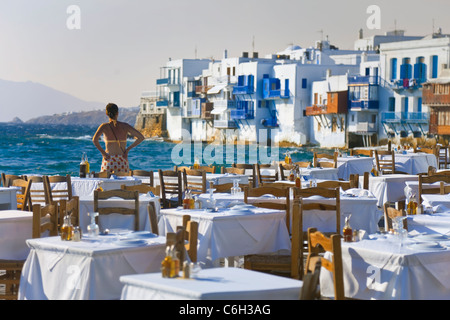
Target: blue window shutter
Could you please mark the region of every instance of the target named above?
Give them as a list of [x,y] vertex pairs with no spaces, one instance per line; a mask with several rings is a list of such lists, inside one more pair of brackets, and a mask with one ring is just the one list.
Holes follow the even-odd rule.
[[393,80],[397,79],[397,58],[393,58],[392,60],[391,58],[391,80]]
[[302,80],[302,88],[305,89],[307,88],[307,80],[308,79],[304,78]]
[[408,97],[405,97],[404,100],[404,113],[406,114],[408,113],[409,105],[409,101]]
[[437,78],[438,76],[438,55],[437,57],[436,55],[432,57],[432,78]]
[[420,96],[418,99],[418,112],[422,112],[422,99]]
[[403,63],[400,67],[400,79],[405,79],[406,77],[406,65],[404,64]]

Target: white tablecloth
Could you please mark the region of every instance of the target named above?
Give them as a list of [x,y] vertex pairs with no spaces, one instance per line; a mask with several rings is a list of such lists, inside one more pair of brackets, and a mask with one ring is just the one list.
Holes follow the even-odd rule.
[[[87,197],[93,196],[95,190],[100,186],[105,191],[116,189],[121,189],[121,185],[136,185],[141,184],[141,180],[134,177],[121,177],[106,179],[108,178],[86,178],[72,177],[71,179],[73,194],[74,196]],[[60,188],[65,189],[64,183],[54,183],[51,187],[56,189]]]
[[338,157],[337,162],[338,174],[338,178],[348,181],[351,174],[358,174],[363,177],[364,172],[369,172],[372,170],[374,162],[374,157],[365,157],[349,156],[347,157]]
[[[406,242],[402,248],[392,235],[385,239],[373,240],[367,240],[351,243],[342,243],[342,248],[345,296],[365,300],[371,299],[388,300],[410,300],[417,299],[421,300],[450,299],[450,271],[448,267],[450,263],[450,250],[419,251],[411,246],[412,242]],[[328,271],[322,268],[320,279],[321,291],[325,296],[333,296],[333,287],[331,275]]]
[[16,194],[17,188],[14,188],[0,187],[0,210],[15,210],[17,207],[17,203]]
[[432,154],[422,153],[417,153],[407,152],[405,153],[395,153],[395,164],[396,170],[410,174],[428,173],[428,167],[432,166],[438,169],[436,157]]
[[182,226],[182,217],[185,213],[191,216],[191,220],[199,222],[198,260],[206,263],[209,265],[217,259],[250,254],[274,252],[284,249],[289,250],[291,246],[285,220],[285,212],[271,209],[255,208],[254,213],[248,214],[241,214],[235,213],[231,210],[222,209],[217,212],[212,212],[205,210],[184,210],[180,208],[162,209],[159,224],[159,228],[160,234],[164,235],[168,232],[174,232],[177,226]]
[[[383,214],[377,206],[377,199],[374,197],[352,197],[341,195],[341,229],[344,227],[345,217],[351,215],[351,227],[357,230],[365,230],[370,233],[378,232],[378,222]],[[310,227],[315,227],[323,231],[334,231],[336,223],[335,220],[335,215],[328,212],[312,211],[304,215],[303,222],[305,232]],[[233,195],[225,193],[215,193],[214,197],[217,206],[226,207],[239,202],[243,203],[243,194]],[[258,198],[251,198],[248,200],[250,204],[254,199],[268,201],[284,201],[284,199],[278,199],[266,196]],[[208,194],[203,194],[199,197],[202,201],[203,207],[207,206],[209,198]],[[321,202],[327,203],[331,203],[333,199],[321,199]],[[308,201],[306,197],[304,201]]]
[[[220,185],[229,183],[233,183],[234,180],[239,180],[240,185],[241,184],[248,184],[248,177],[247,175],[243,175],[227,173],[223,174],[217,173],[207,173],[206,175],[207,185],[207,189],[209,189],[209,184],[211,181],[215,185]],[[155,172],[154,175],[154,182],[156,186],[160,185],[159,172]],[[201,181],[201,177],[190,177],[191,180],[196,180]],[[148,180],[143,179],[142,182],[147,182],[148,184]],[[167,178],[165,179],[169,180],[173,179]]]
[[[116,245],[111,239],[107,242],[92,242],[82,241],[78,242],[66,241],[61,241],[59,237],[50,237],[38,239],[28,240],[27,243],[31,250],[23,268],[20,284],[19,299],[36,300],[94,300],[120,299],[122,285],[119,280],[120,276],[139,273],[158,272],[160,268],[161,262],[165,255],[165,237],[150,238],[147,245],[130,247]],[[110,238],[111,236],[102,236]]]
[[[369,177],[369,190],[378,200],[377,205],[382,208],[385,202],[395,202],[405,200],[405,193],[406,181],[418,181],[418,175],[392,174],[387,174],[375,177],[371,175]],[[361,187],[363,183],[363,177],[360,177],[359,183]]]
[[[303,282],[299,280],[276,276],[239,268],[212,268],[200,270],[197,279],[189,279],[175,278],[177,279],[163,278],[159,273],[125,276],[121,276],[120,281],[124,284],[121,299],[126,300],[298,300]],[[231,306],[229,310],[224,309],[223,312],[232,312]]]
[[29,248],[26,244],[26,240],[32,238],[32,225],[33,213],[28,211],[8,210],[0,211],[0,259],[11,260],[25,260],[29,252]]
[[[322,180],[339,180],[339,176],[338,175],[339,169],[337,168],[300,168],[301,176],[302,174],[303,179],[309,180],[313,179]],[[285,170],[285,176],[287,177],[289,176],[289,172]]]
[[424,207],[432,207],[434,212],[437,213],[444,213],[450,211],[450,195],[446,194],[442,195],[438,194],[423,194],[422,197],[422,202]]
[[[102,230],[102,223],[104,227],[109,229],[114,228],[134,230],[134,216],[129,216],[114,213],[109,215],[102,215],[99,219],[99,226]],[[151,231],[151,227],[148,212],[148,203],[154,202],[157,215],[158,217],[161,209],[160,204],[159,197],[153,197],[142,194],[139,197],[139,202],[140,230]],[[80,197],[80,226],[83,232],[87,232],[87,226],[91,223],[91,219],[88,213],[92,213],[94,209],[94,201],[93,197]],[[127,207],[134,208],[134,201],[130,200],[123,200],[118,198],[116,199],[112,198],[107,200],[99,201],[101,203],[105,201],[109,207],[120,205],[122,206],[124,201],[127,203]]]

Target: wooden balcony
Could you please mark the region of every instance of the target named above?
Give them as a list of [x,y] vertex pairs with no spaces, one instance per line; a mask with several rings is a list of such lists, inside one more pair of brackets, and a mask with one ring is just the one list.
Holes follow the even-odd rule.
[[306,107],[306,116],[311,116],[325,114],[340,114],[348,112],[348,95],[347,91],[342,91],[338,92],[327,92],[327,105],[314,104],[313,106]]
[[206,102],[201,104],[201,118],[205,120],[212,120],[214,116],[211,112],[213,110],[214,106],[214,104],[210,102]]
[[450,106],[450,83],[427,83],[423,85],[422,96],[423,104],[430,106],[438,107],[443,106]]

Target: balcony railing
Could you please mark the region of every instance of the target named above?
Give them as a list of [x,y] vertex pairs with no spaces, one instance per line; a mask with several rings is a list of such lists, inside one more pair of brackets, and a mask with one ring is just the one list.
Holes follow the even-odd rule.
[[379,77],[377,76],[350,76],[352,77],[348,77],[348,83],[349,85],[358,84],[363,84],[378,85],[379,83]]
[[237,126],[235,122],[230,120],[214,120],[214,127],[217,128],[221,129],[222,128],[237,128]]
[[263,119],[261,122],[262,125],[266,127],[278,127],[279,125],[277,119],[274,117],[270,117],[272,118]]
[[250,94],[254,93],[254,87],[252,86],[247,85],[243,86],[234,86],[233,89],[233,94]]
[[239,120],[254,119],[254,112],[253,108],[252,108],[248,110],[246,109],[239,109],[231,110],[230,113],[230,118],[234,120]]
[[263,90],[263,99],[284,99],[289,98],[290,93],[288,88],[285,90]]
[[371,109],[378,109],[379,107],[379,101],[375,100],[363,101],[365,100],[360,100],[356,101],[350,101],[350,109],[351,111],[355,111],[354,109],[368,110]]
[[325,105],[312,105],[314,106],[306,107],[306,116],[312,116],[316,115],[325,114],[327,113],[327,106]]
[[235,108],[236,106],[236,101],[232,100],[215,100],[214,102],[213,100],[214,106],[214,107],[223,108]]
[[429,121],[429,114],[424,112],[382,112],[381,115],[381,122],[386,123],[428,123]]

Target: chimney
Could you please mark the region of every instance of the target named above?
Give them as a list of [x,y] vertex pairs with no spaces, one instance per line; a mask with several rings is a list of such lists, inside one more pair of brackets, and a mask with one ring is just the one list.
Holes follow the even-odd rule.
[[223,59],[227,59],[228,58],[227,49],[225,49],[223,55]]

